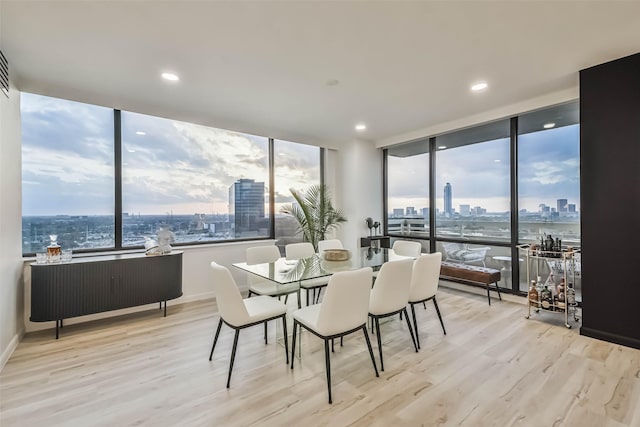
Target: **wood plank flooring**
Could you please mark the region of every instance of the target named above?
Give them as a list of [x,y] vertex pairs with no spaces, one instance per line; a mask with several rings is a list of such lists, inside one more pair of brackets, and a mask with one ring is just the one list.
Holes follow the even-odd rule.
[[[487,306],[486,297],[440,287],[438,298],[448,335],[444,336],[432,305],[417,310],[422,349],[415,354],[405,324],[396,318],[381,324],[386,371],[375,377],[362,334],[352,334],[332,356],[333,405],[328,405],[322,341],[306,332],[302,335],[302,357],[292,371],[285,363],[283,347],[275,343],[276,327],[270,324],[268,345],[264,345],[261,326],[242,330],[230,389],[225,389],[233,332],[224,325],[212,363],[207,360],[218,317],[214,299],[169,307],[166,319],[156,310],[65,327],[58,341],[51,330],[26,335],[0,374],[0,426],[29,426],[367,426],[640,426],[640,351],[580,336],[576,327],[570,330],[563,326],[562,317],[548,314],[526,321],[524,305],[503,301]],[[378,365],[377,345],[371,335]]]

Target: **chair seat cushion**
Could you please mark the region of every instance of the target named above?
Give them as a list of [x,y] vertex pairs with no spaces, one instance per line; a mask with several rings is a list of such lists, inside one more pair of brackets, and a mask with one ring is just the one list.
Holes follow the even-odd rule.
[[317,278],[304,280],[300,282],[300,287],[304,289],[311,289],[316,288],[323,287],[327,286],[329,278],[330,277],[321,277]]
[[293,312],[293,318],[302,324],[317,332],[324,336],[326,331],[321,331],[317,329],[317,325],[321,304],[316,304],[310,306],[304,307]]
[[250,291],[255,294],[260,295],[275,296],[284,295],[296,292],[300,286],[296,282],[284,285],[280,284],[270,281],[264,281],[262,282],[255,283],[250,286]]
[[[285,314],[287,309],[284,303],[274,298],[267,296],[255,296],[257,297],[248,298],[243,300],[244,303],[250,318],[250,323],[258,322],[267,319],[280,315]],[[243,325],[234,325],[238,327]]]

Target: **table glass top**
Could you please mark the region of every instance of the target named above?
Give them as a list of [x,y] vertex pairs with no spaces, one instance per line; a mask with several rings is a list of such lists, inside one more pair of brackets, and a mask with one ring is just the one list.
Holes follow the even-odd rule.
[[396,254],[392,249],[380,248],[381,249],[361,248],[351,254],[351,258],[346,261],[325,261],[320,254],[316,254],[312,257],[295,260],[288,260],[284,257],[279,259],[274,263],[268,263],[248,265],[246,262],[236,263],[232,266],[282,284],[329,276],[337,272],[346,271],[367,267],[372,267],[375,271],[385,262],[408,258]]

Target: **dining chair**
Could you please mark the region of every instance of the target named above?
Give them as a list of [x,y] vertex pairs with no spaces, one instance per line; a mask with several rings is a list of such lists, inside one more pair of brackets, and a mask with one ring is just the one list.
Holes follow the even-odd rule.
[[397,255],[409,257],[416,258],[420,256],[422,250],[422,246],[420,242],[405,240],[395,240],[392,247],[393,251]]
[[362,330],[364,335],[376,376],[379,376],[371,344],[366,327],[372,272],[370,266],[361,269],[336,273],[330,278],[323,301],[319,304],[308,306],[298,310],[293,313],[294,322],[293,326],[291,370],[294,366],[295,349],[298,330],[302,327],[318,337],[324,340],[326,378],[327,378],[328,402],[332,403],[329,341]]
[[[248,274],[249,289],[248,294],[249,299],[253,295],[263,295],[280,298],[281,296],[285,296],[284,304],[287,304],[289,294],[297,293],[298,299],[298,308],[301,308],[300,297],[299,284],[296,282],[288,284],[279,284],[272,281],[261,278],[253,274]],[[252,265],[266,263],[275,263],[280,257],[280,251],[278,247],[274,245],[265,246],[251,247],[246,249],[246,261],[247,265]]]
[[209,359],[211,361],[221,328],[223,323],[234,329],[235,333],[232,350],[226,387],[229,388],[235,358],[239,332],[242,329],[263,323],[266,325],[268,321],[281,318],[283,323],[284,343],[287,364],[289,363],[288,354],[286,314],[287,309],[284,303],[268,296],[257,296],[253,298],[243,299],[229,270],[225,267],[212,262],[211,267],[213,271],[213,285],[220,318],[215,335]]
[[326,240],[322,240],[318,242],[318,253],[321,254],[324,250],[335,249],[344,249],[343,245],[341,241],[337,239],[328,239]]
[[417,348],[420,349],[418,328],[415,311],[415,304],[424,303],[432,299],[444,333],[446,336],[446,331],[443,321],[436,299],[436,295],[438,287],[442,254],[439,252],[429,254],[425,254],[417,258],[413,266],[409,298],[409,303],[411,308]]
[[[406,257],[415,258],[419,257],[422,250],[422,246],[420,242],[405,240],[395,240],[392,246],[392,254],[390,254],[390,261],[393,260],[394,261]],[[377,280],[379,270],[374,273],[374,279]]]
[[[301,243],[293,243],[285,245],[285,255],[288,260],[297,260],[312,257],[316,255],[315,250],[312,244],[308,242],[303,242]],[[299,286],[306,291],[306,305],[309,306],[309,292],[313,291],[313,297],[312,301],[316,302],[316,290],[319,290],[327,286],[328,278],[320,278],[303,280],[299,282]]]
[[418,349],[414,338],[413,329],[409,320],[406,307],[409,300],[411,277],[414,259],[405,259],[403,260],[393,261],[384,263],[379,271],[379,273],[371,292],[369,308],[369,316],[373,322],[376,335],[380,358],[381,371],[384,371],[382,343],[379,319],[401,313],[403,313],[408,327],[416,353]]

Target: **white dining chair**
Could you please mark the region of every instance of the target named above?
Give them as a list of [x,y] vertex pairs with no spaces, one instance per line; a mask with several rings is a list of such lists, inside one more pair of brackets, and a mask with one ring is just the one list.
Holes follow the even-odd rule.
[[407,257],[416,258],[420,256],[422,250],[422,246],[420,242],[405,240],[395,240],[393,244],[392,248],[395,254],[398,255]]
[[267,296],[258,296],[248,299],[243,299],[229,270],[225,267],[212,262],[211,267],[213,271],[213,285],[220,318],[213,342],[209,359],[211,361],[223,322],[236,331],[235,332],[226,387],[229,388],[236,351],[239,333],[241,329],[264,323],[265,325],[268,321],[281,318],[283,323],[284,340],[286,363],[289,364],[288,353],[286,315],[287,310],[285,304],[278,300]]
[[336,273],[330,278],[323,301],[319,304],[308,306],[294,312],[293,316],[294,322],[293,329],[291,370],[294,366],[295,349],[298,330],[302,327],[318,337],[324,340],[325,362],[329,403],[332,403],[329,341],[362,330],[364,335],[376,376],[379,376],[371,344],[366,327],[372,272],[371,268],[366,267],[361,269]]
[[409,302],[411,309],[416,341],[419,350],[420,346],[418,328],[415,311],[415,305],[431,300],[433,301],[438,316],[445,336],[446,332],[443,321],[436,299],[436,294],[438,288],[442,255],[439,251],[434,253],[419,256],[414,263],[412,272],[409,298]]
[[[274,282],[252,274],[248,274],[248,280],[249,286],[248,297],[254,295],[263,295],[280,298],[281,296],[285,296],[284,304],[287,304],[289,294],[297,293],[298,298],[298,308],[300,308],[300,299],[299,284],[296,282],[288,284],[279,284]],[[265,246],[251,247],[246,249],[246,261],[247,265],[252,265],[266,263],[275,263],[280,257],[280,251],[278,247],[274,245]]]
[[[297,260],[312,257],[316,255],[315,249],[311,243],[307,242],[303,242],[301,243],[293,243],[285,245],[285,254],[287,260]],[[322,278],[309,279],[300,281],[299,284],[300,288],[306,290],[306,305],[309,306],[309,294],[312,290],[313,296],[312,300],[315,304],[316,298],[316,291],[321,289],[327,286],[328,280],[329,279],[321,277]]]
[[413,329],[409,320],[406,308],[409,300],[413,259],[405,259],[396,261],[387,262],[383,264],[371,292],[369,311],[369,316],[372,320],[377,338],[377,342],[379,351],[381,371],[384,371],[382,344],[381,333],[379,319],[401,313],[403,313],[408,327],[416,353],[418,349],[414,338]]
[[322,255],[322,252],[326,250],[333,249],[344,249],[343,245],[341,241],[337,239],[329,239],[325,240],[322,240],[318,242],[318,253]]

